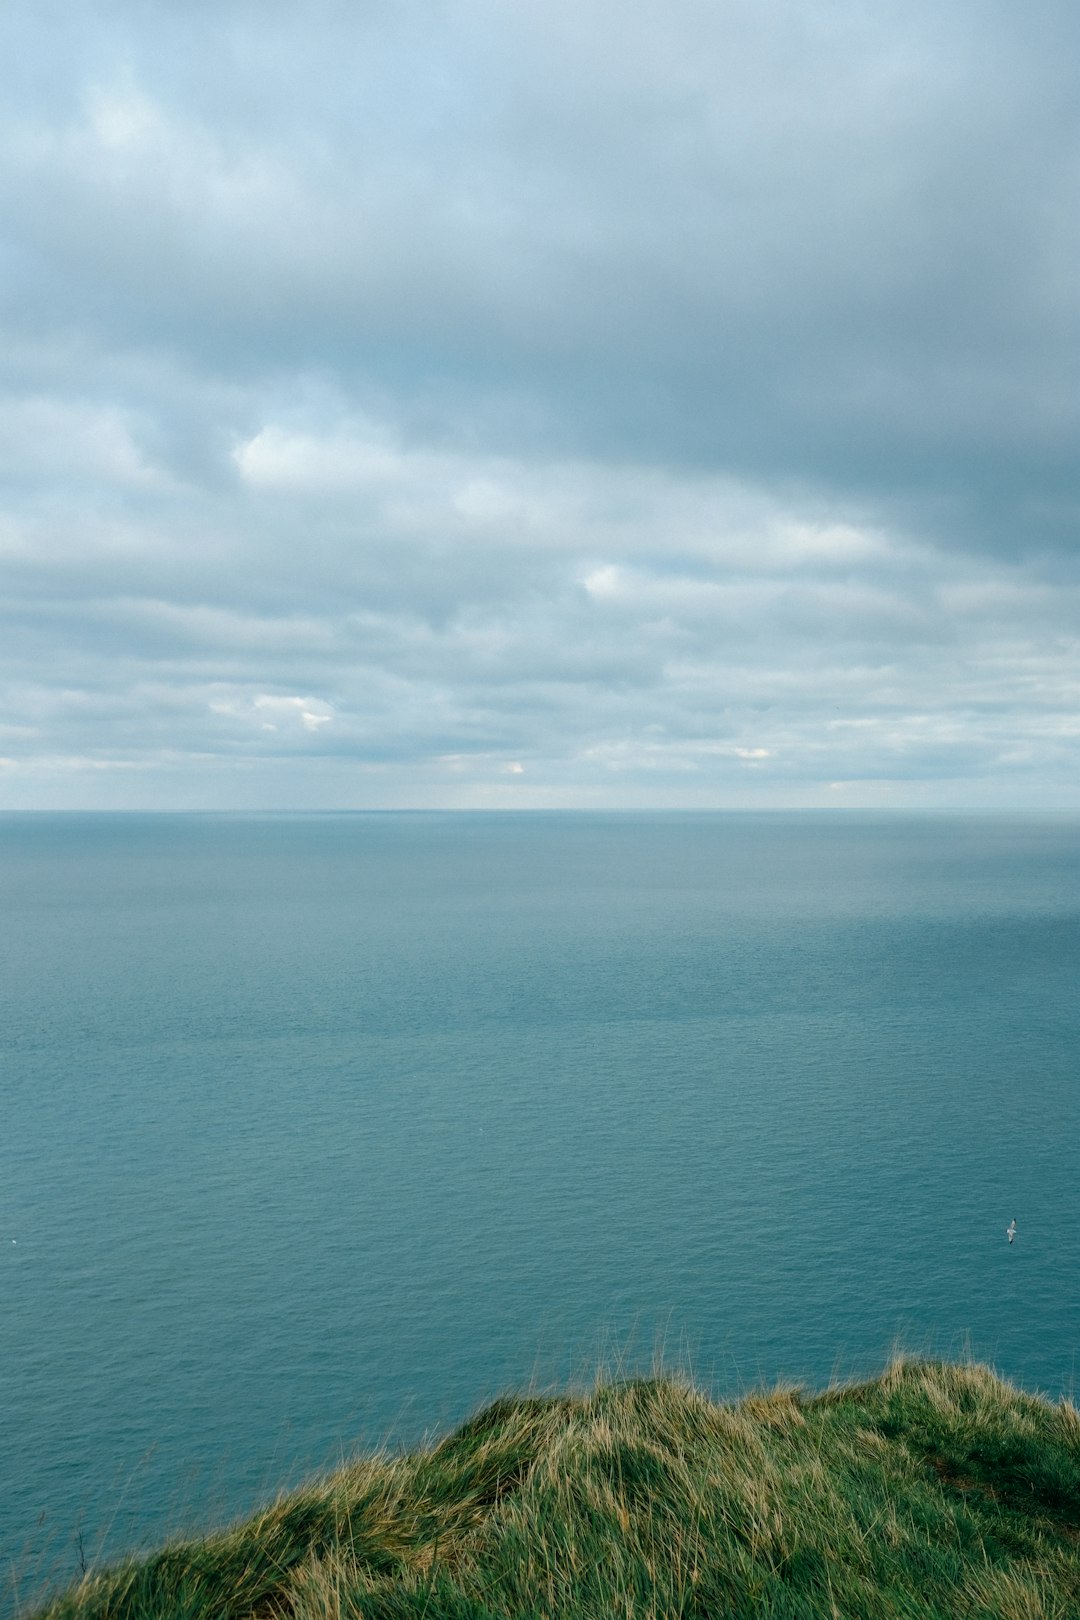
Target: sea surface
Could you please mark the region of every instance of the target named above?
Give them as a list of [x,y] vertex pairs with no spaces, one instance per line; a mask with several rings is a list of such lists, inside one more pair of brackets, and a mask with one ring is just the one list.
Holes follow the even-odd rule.
[[668,1361],[720,1394],[783,1378],[815,1386],[880,1369],[895,1349],[983,1357],[1028,1388],[1072,1393],[1080,1344],[1080,819],[824,814],[346,814],[334,816],[0,816],[0,1561],[6,1601],[121,1550],[237,1514],[361,1446],[410,1443],[459,1420],[496,1392]]

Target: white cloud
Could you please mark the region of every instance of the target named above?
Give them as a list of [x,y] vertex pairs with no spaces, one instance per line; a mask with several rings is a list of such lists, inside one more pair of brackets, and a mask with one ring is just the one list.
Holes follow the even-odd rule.
[[328,436],[290,430],[270,423],[234,449],[233,458],[243,479],[254,487],[316,494],[358,490],[370,486],[383,487],[401,482],[408,471],[401,458],[388,447],[358,433],[340,430]]
[[86,108],[89,131],[99,144],[106,149],[139,149],[154,145],[164,132],[165,122],[159,109],[145,93],[133,87],[107,89],[102,86],[92,86],[86,94]]
[[274,732],[293,729],[298,725],[304,732],[317,734],[335,718],[330,706],[307,697],[259,693],[254,695],[229,695],[211,700],[208,704],[209,711],[220,716],[238,719],[258,725],[260,729]]

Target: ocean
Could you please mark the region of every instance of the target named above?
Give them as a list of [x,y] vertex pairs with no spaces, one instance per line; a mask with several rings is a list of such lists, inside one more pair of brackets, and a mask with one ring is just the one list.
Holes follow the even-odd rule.
[[783,1378],[814,1386],[878,1371],[895,1351],[979,1357],[1028,1388],[1071,1394],[1080,1343],[1077,1065],[1080,1052],[1080,819],[980,814],[355,814],[313,816],[19,815],[0,817],[0,1567],[10,1602],[102,1558],[237,1515],[362,1446],[409,1444],[448,1427],[498,1392],[668,1364],[722,1395]]

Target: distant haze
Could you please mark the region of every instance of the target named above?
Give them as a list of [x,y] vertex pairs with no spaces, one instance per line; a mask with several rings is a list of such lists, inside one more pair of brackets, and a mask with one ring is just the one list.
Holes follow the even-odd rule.
[[1080,729],[1080,139],[1080,10],[1072,0],[865,3],[814,0],[440,0],[283,3],[9,0],[0,19],[0,807],[1075,806]]

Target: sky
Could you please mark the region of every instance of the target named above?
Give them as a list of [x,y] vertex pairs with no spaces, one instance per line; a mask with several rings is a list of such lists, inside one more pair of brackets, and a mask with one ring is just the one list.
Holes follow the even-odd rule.
[[0,809],[693,808],[1076,808],[1080,783],[1080,10],[1073,0],[769,0],[257,0],[5,0],[0,28]]

